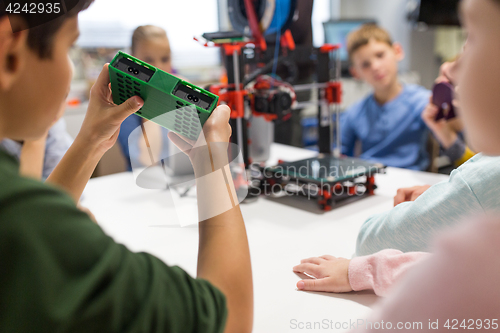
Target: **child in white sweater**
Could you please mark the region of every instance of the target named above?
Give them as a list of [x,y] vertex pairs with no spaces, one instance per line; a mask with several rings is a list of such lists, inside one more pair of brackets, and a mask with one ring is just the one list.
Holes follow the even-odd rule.
[[[478,329],[499,329],[500,291],[497,284],[500,279],[500,216],[496,210],[491,208],[488,216],[473,216],[461,226],[440,237],[432,248],[434,254],[406,253],[390,250],[385,250],[374,255],[355,259],[351,261],[327,256],[307,259],[294,269],[302,272],[305,264],[314,269],[309,271],[317,278],[310,284],[305,280],[298,283],[299,289],[343,292],[358,289],[374,289],[377,293],[388,296],[373,313],[369,322],[390,323],[394,329],[397,322],[423,322],[423,331],[430,330],[429,322],[438,322],[438,328],[442,330],[454,327],[459,329],[464,327]],[[461,109],[468,137],[473,147],[485,155],[500,156],[500,113],[498,109],[500,105],[500,64],[498,60],[500,53],[500,0],[463,0],[461,8],[464,22],[469,34],[468,44],[460,61],[458,83],[460,87]],[[377,327],[364,326],[359,329],[373,330]],[[387,292],[395,280],[400,280],[391,289],[391,293]],[[498,182],[484,185],[498,186]],[[328,271],[319,267],[329,267]]]

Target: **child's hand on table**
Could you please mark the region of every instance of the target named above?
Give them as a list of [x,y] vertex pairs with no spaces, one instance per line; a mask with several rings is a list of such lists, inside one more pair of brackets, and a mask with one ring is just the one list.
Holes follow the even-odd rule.
[[416,186],[408,188],[401,188],[397,190],[397,194],[394,198],[394,206],[396,206],[403,202],[411,201],[415,201],[418,197],[428,189],[432,186],[429,185],[424,185],[420,186]]
[[320,257],[315,257],[301,260],[301,264],[293,267],[293,271],[299,273],[304,273],[315,278],[316,279],[305,279],[298,282],[296,287],[300,290],[309,291],[320,291],[340,293],[353,291],[349,282],[348,271],[350,260],[343,258],[337,258],[329,255],[325,255]]

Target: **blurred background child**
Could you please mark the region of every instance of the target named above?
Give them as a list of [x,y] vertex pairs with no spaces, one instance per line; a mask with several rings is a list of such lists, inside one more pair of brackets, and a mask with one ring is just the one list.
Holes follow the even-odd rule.
[[393,42],[391,37],[387,31],[374,24],[366,24],[348,36],[347,45],[353,76],[366,82],[372,87],[374,92],[349,108],[342,117],[341,133],[342,137],[342,153],[349,156],[355,156],[355,147],[357,143],[361,143],[361,151],[360,158],[379,162],[389,166],[420,170],[426,170],[429,164],[429,158],[426,148],[428,136],[428,130],[420,115],[429,101],[430,92],[424,88],[417,85],[405,85],[400,82],[398,76],[398,64],[404,57],[403,47],[398,43]]

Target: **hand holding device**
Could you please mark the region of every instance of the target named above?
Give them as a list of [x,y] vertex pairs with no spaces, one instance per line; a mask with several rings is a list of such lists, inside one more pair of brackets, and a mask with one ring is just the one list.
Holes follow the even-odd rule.
[[440,112],[440,107],[436,106],[433,101],[433,98],[431,98],[430,102],[424,110],[421,115],[422,119],[433,133],[436,138],[444,149],[451,147],[458,137],[457,132],[453,126],[452,127],[452,122],[448,121],[445,117],[441,117],[437,121],[436,119]]
[[141,98],[134,96],[121,105],[116,105],[112,102],[111,97],[108,64],[105,64],[96,82],[91,90],[89,104],[85,118],[79,133],[73,143],[47,180],[47,182],[57,185],[65,189],[73,198],[77,202],[79,201],[82,193],[97,164],[105,152],[111,148],[115,143],[118,137],[121,123],[131,114],[140,109],[143,104]]
[[435,119],[437,121],[444,118],[444,119],[449,120],[456,117],[455,110],[453,103],[454,95],[454,87],[450,83],[446,82],[441,82],[434,85],[433,92],[432,103],[438,107],[439,109]]
[[214,170],[224,166],[228,163],[227,147],[232,131],[229,121],[231,109],[225,105],[221,105],[215,109],[211,117],[204,123],[203,132],[196,140],[192,140],[180,134],[170,132],[168,135],[171,141],[190,158],[196,174],[207,174]]
[[115,105],[111,98],[109,70],[108,71],[109,64],[105,64],[96,82],[91,90],[88,109],[80,131],[77,137],[78,141],[81,138],[86,145],[94,146],[99,150],[104,152],[110,149],[115,143],[119,133],[121,123],[131,114],[140,109],[143,104],[143,100],[137,96],[133,96],[120,105]]

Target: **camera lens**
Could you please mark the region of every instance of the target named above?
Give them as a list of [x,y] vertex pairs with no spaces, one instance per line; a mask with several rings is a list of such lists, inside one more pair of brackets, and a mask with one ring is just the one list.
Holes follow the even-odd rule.
[[255,101],[254,105],[255,111],[262,113],[266,113],[269,112],[269,104],[268,100],[264,97],[255,97]]
[[128,67],[128,71],[131,73],[135,70],[131,67]]
[[193,102],[196,103],[200,100],[199,99],[198,97],[193,97]]
[[134,74],[137,75],[139,74],[139,72],[136,68],[136,70],[134,70]]
[[193,100],[193,96],[192,95],[188,95],[187,97],[189,100]]

